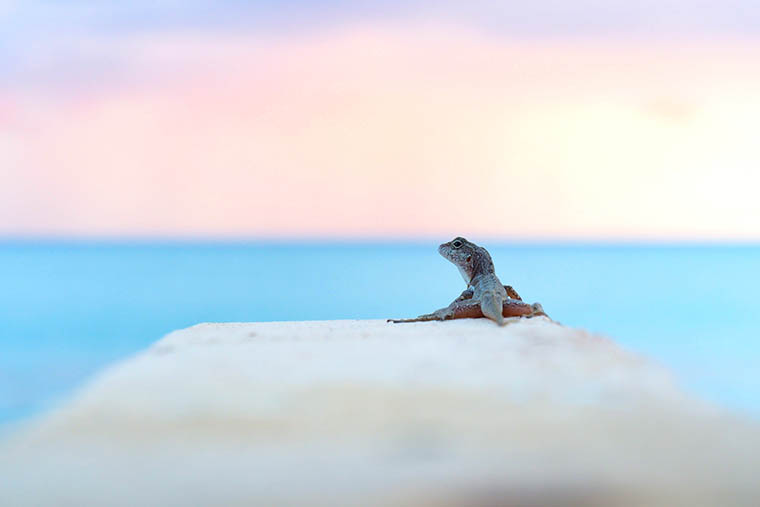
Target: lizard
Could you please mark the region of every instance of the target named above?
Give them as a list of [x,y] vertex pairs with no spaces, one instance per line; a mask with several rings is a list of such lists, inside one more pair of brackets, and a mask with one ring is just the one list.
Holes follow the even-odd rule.
[[397,323],[486,317],[501,325],[505,324],[504,317],[531,317],[541,315],[546,316],[540,303],[529,304],[522,301],[518,293],[510,285],[503,285],[495,273],[494,264],[487,250],[461,237],[457,237],[452,240],[439,246],[438,252],[457,267],[468,287],[449,306],[413,319],[389,319],[389,322]]

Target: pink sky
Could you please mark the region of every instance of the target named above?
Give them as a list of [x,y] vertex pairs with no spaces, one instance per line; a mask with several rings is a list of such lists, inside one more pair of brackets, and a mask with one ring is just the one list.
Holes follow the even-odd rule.
[[760,151],[757,122],[760,112],[760,43],[727,38],[646,41],[504,38],[452,25],[358,23],[337,29],[285,37],[177,31],[82,40],[77,50],[80,57],[106,56],[111,67],[87,80],[76,67],[58,68],[38,53],[40,76],[29,86],[0,86],[0,235],[47,236],[349,237],[490,236],[509,238],[658,239],[760,239]]

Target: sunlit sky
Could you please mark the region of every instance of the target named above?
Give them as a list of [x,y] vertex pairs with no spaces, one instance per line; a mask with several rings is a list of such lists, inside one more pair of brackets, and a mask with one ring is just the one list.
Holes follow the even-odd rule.
[[760,4],[752,0],[715,2],[610,0],[506,2],[178,1],[168,2],[0,1],[0,237],[187,237],[238,238],[483,236],[522,239],[760,240]]

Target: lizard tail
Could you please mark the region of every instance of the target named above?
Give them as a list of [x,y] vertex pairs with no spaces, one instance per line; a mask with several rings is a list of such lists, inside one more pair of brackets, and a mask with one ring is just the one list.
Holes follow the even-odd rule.
[[501,326],[505,324],[502,312],[503,310],[503,303],[502,299],[493,293],[487,292],[482,294],[481,303],[481,310],[484,316],[494,321]]

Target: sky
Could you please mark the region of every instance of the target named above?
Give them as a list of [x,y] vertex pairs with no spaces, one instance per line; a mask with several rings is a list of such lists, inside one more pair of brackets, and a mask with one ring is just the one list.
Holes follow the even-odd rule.
[[267,1],[66,2],[0,0],[0,237],[403,238],[464,235],[519,239],[760,241],[760,159],[756,120],[760,113],[760,4],[754,1],[599,0],[347,2]]

